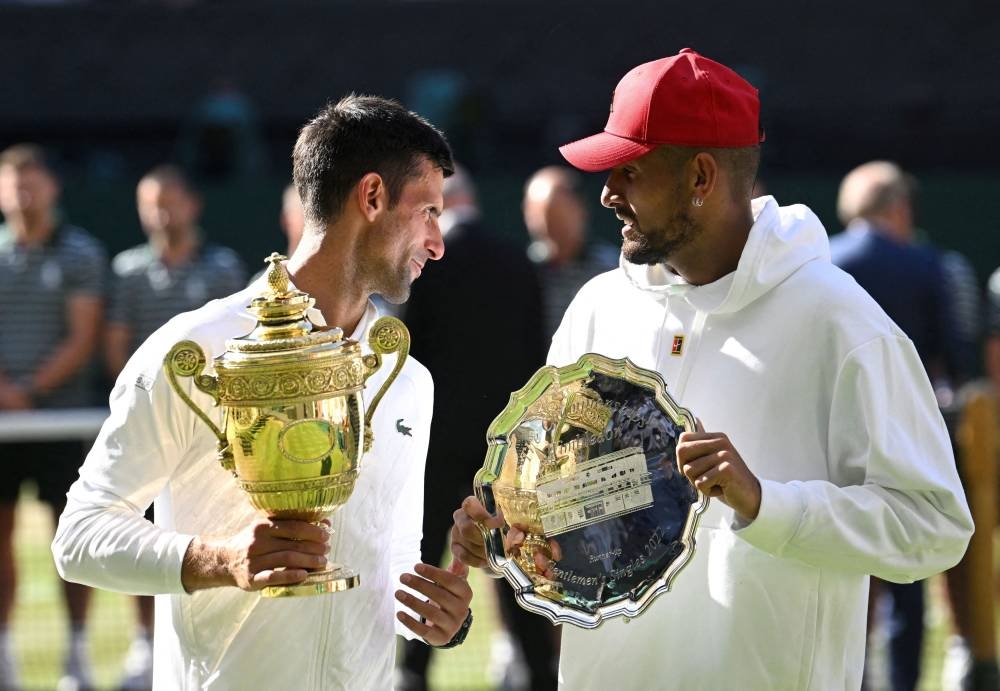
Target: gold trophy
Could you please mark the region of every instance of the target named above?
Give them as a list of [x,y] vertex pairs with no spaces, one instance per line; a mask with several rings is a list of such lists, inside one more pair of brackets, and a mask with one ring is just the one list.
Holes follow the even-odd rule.
[[[361,457],[372,444],[371,419],[377,405],[401,369],[409,351],[409,333],[402,321],[382,316],[370,329],[368,339],[372,354],[362,354],[360,342],[344,338],[341,328],[316,327],[305,314],[315,301],[307,293],[291,290],[281,254],[269,256],[268,291],[253,299],[248,309],[259,321],[251,333],[226,341],[226,352],[214,359],[215,376],[203,373],[207,360],[203,350],[193,340],[176,343],[164,359],[164,371],[173,389],[218,438],[218,457],[223,467],[232,472],[254,507],[273,518],[320,522],[346,502],[354,489]],[[323,570],[313,571],[303,583],[262,589],[264,597],[297,596],[336,592],[357,586],[360,575],[345,565],[333,565]],[[195,386],[223,407],[223,430],[219,429],[209,416],[195,404],[178,383],[178,377],[193,377]],[[381,367],[383,354],[398,353],[394,368],[365,413],[362,392],[366,380]]]

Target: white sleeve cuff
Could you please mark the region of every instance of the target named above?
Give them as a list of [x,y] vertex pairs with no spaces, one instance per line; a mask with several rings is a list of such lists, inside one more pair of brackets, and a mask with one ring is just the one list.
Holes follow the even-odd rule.
[[804,513],[804,507],[798,483],[783,483],[761,479],[761,503],[757,517],[748,523],[739,519],[734,520],[732,526],[737,535],[750,544],[770,554],[780,555],[784,547],[797,532]]
[[166,584],[171,588],[170,593],[183,594],[190,594],[183,586],[183,564],[185,555],[191,543],[195,537],[194,535],[180,534],[176,534],[172,537],[171,544],[168,549],[170,553],[167,559],[176,559],[176,568],[168,571],[176,577],[175,583]]

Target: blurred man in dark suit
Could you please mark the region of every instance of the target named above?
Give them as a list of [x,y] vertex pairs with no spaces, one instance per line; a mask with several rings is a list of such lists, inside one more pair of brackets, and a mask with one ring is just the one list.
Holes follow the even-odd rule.
[[[495,237],[482,221],[472,180],[460,169],[444,183],[444,210],[440,222],[448,259],[426,267],[420,281],[415,283],[402,315],[413,337],[412,354],[427,366],[435,382],[434,408],[426,472],[422,556],[429,563],[438,563],[444,551],[452,517],[448,509],[471,492],[473,477],[486,453],[486,428],[505,406],[512,391],[522,387],[544,360],[541,293],[534,269],[520,249]],[[532,677],[532,690],[556,688],[553,634],[546,623],[517,606],[506,581],[497,581],[500,604],[505,623],[521,643]],[[426,645],[408,643],[396,688],[408,691],[426,688],[426,672],[432,650]]]
[[609,243],[588,238],[589,215],[583,193],[582,177],[578,172],[565,166],[547,166],[535,172],[526,183],[522,207],[526,227],[532,240],[528,248],[528,256],[537,265],[542,283],[546,340],[554,334],[569,304],[580,288],[595,275],[618,267],[619,249]]

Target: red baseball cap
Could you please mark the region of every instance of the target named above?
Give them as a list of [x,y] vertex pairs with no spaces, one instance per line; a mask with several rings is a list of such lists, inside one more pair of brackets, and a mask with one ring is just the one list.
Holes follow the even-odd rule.
[[639,65],[627,73],[618,84],[613,94],[610,115],[603,132],[560,147],[560,152],[570,164],[585,171],[596,172],[609,169],[639,157],[662,145],[721,148],[740,148],[754,146],[765,140],[759,117],[760,104],[757,89],[728,67],[702,56],[690,48],[684,48],[677,55]]

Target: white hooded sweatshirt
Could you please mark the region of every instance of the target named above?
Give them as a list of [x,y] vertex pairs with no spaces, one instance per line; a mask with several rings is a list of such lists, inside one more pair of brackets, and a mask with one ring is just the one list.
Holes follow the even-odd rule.
[[830,263],[827,236],[817,217],[803,205],[780,208],[772,197],[753,201],[754,224],[735,272],[705,286],[691,286],[661,266],[622,265],[586,284],[571,304],[551,346],[549,364],[566,365],[588,351],[625,358],[662,374],[673,397],[700,418],[706,430],[726,433],[763,488],[758,518],[744,525],[722,501],[712,500],[697,529],[695,555],[672,587],[635,620],[614,619],[594,631],[563,626],[560,684],[566,690],[649,689],[776,691],[859,689],[863,670],[869,574],[900,583],[920,579],[955,565],[964,552],[973,527],[944,424],[925,373],[911,342],[851,277]]

